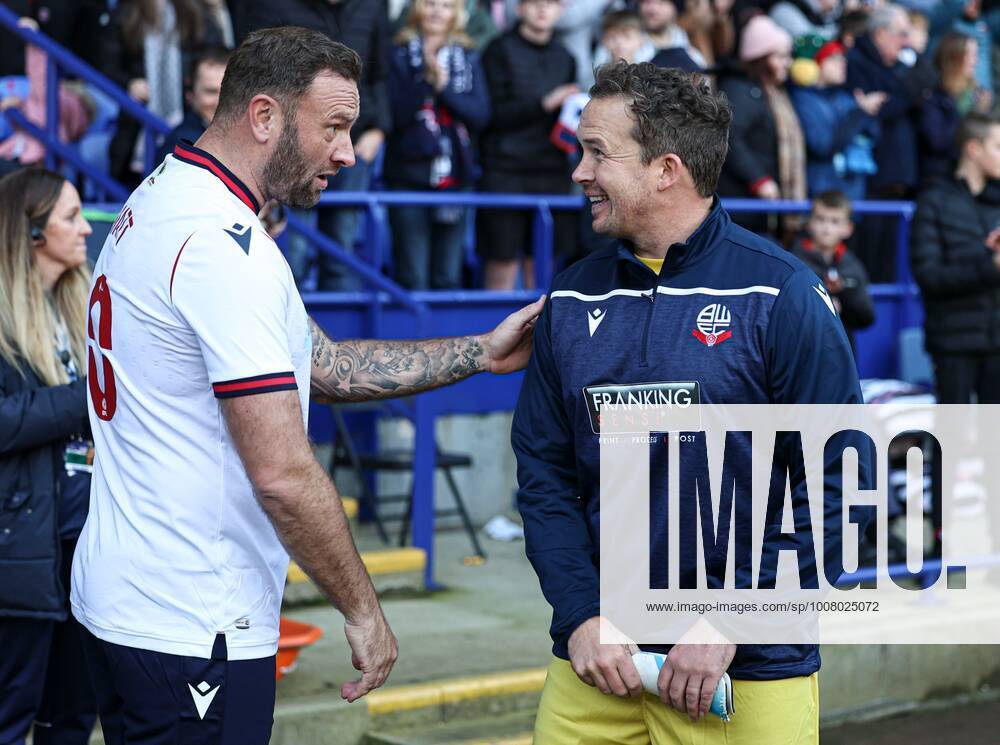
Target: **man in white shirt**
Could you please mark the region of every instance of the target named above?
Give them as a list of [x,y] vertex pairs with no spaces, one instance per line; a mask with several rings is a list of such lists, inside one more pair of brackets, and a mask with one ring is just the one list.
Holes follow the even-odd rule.
[[280,601],[290,553],[345,616],[345,632],[361,679],[343,684],[340,695],[352,702],[386,681],[398,649],[351,537],[336,490],[309,447],[305,423],[309,396],[329,403],[407,395],[455,382],[480,371],[507,372],[524,367],[541,301],[517,312],[483,336],[419,341],[332,341],[308,318],[288,266],[256,216],[265,200],[275,199],[297,209],[314,206],[329,176],[355,163],[349,129],[358,116],[361,61],[353,51],[316,32],[287,26],[251,34],[229,62],[215,119],[196,145],[181,143],[129,198],[107,240],[95,268],[88,327],[90,401],[96,456],[90,511],[73,564],[72,612],[90,632],[89,653],[107,745],[265,745],[271,734]]

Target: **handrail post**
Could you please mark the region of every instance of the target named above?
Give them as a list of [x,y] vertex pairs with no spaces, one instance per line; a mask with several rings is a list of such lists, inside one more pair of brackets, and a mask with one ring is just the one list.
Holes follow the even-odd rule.
[[554,269],[554,222],[550,207],[547,203],[541,202],[538,206],[535,214],[533,236],[533,255],[535,278],[535,287],[543,291],[548,289],[552,281]]
[[[412,495],[411,533],[413,546],[424,550],[426,557],[424,584],[427,589],[439,589],[434,577],[435,567],[434,535],[435,531],[435,511],[434,488],[437,452],[435,421],[430,402],[426,396],[415,396],[413,401],[414,445],[414,465]],[[429,323],[428,310],[424,307],[417,311],[416,326],[417,338],[427,336]]]
[[[60,107],[59,102],[59,70],[56,62],[51,55],[46,55],[46,112],[45,131],[50,142],[59,140]],[[46,147],[45,152],[45,160],[46,168],[53,171],[57,170],[57,161],[56,154],[52,148]]]

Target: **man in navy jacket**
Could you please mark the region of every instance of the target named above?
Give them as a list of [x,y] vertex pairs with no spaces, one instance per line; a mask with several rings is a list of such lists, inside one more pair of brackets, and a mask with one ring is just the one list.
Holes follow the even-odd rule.
[[[621,63],[601,68],[578,131],[584,157],[574,175],[590,202],[594,231],[621,239],[617,245],[577,262],[554,280],[549,302],[535,328],[533,354],[514,417],[512,442],[518,461],[519,507],[524,520],[527,553],[553,611],[551,630],[554,654],[536,724],[536,743],[577,743],[581,733],[617,732],[615,742],[631,742],[625,732],[638,731],[636,742],[688,741],[679,728],[722,726],[718,720],[690,722],[704,714],[717,682],[727,668],[745,705],[758,709],[726,724],[727,743],[818,743],[818,647],[809,645],[674,645],[659,678],[661,698],[673,707],[633,701],[642,689],[627,646],[599,644],[599,438],[593,427],[584,389],[597,385],[639,386],[686,380],[699,402],[752,404],[861,403],[860,391],[851,348],[825,288],[805,265],[782,249],[734,224],[714,193],[726,152],[731,113],[727,101],[681,71]],[[702,329],[705,314],[725,323],[707,333]]]

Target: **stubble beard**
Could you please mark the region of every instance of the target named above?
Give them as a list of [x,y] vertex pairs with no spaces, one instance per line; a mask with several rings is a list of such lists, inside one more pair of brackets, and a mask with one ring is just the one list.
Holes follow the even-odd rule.
[[273,198],[293,209],[311,209],[320,199],[320,190],[313,186],[313,175],[300,146],[296,121],[292,117],[281,133],[274,151],[264,167],[262,178],[268,194]]

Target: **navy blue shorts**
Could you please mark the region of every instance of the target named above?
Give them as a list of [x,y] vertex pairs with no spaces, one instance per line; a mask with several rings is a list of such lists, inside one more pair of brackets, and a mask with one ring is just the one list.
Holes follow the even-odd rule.
[[113,644],[99,639],[88,632],[87,652],[106,745],[267,745],[271,735],[275,697],[275,656],[250,660],[228,661],[225,636],[217,634],[211,659],[166,654]]

